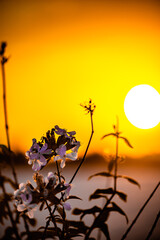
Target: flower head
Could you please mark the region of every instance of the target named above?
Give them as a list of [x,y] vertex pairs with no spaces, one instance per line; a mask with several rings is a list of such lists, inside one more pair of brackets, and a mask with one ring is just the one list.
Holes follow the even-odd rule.
[[66,159],[68,159],[73,160],[73,161],[77,159],[78,156],[77,151],[73,151],[69,153],[66,153],[67,149],[66,145],[62,144],[56,149],[56,151],[57,155],[55,156],[54,161],[61,160],[61,165],[60,163],[61,168],[64,168],[65,166]]
[[17,210],[20,212],[27,211],[27,216],[28,214],[29,218],[33,218],[34,216],[34,211],[37,210],[38,205],[37,204],[33,202],[33,197],[32,195],[33,191],[30,186],[30,183],[26,184],[22,183],[19,185],[19,189],[18,189],[14,192],[14,196],[16,201]]
[[47,164],[47,160],[44,156],[44,155],[48,155],[52,153],[52,149],[48,149],[48,145],[49,144],[45,143],[41,146],[38,144],[36,139],[32,139],[32,145],[29,151],[26,152],[26,155],[28,158],[29,159],[28,162],[29,165],[33,164],[32,168],[34,171],[38,171],[42,168],[41,167],[46,165]]
[[57,125],[55,127],[55,133],[58,135],[62,135],[60,136],[65,135],[65,137],[70,138],[77,133],[74,131],[67,132],[65,129],[58,128],[60,127]]

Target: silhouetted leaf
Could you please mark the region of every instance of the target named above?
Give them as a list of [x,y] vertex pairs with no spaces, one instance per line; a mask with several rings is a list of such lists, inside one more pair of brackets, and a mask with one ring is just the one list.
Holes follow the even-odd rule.
[[[108,164],[108,168],[109,172],[111,172],[115,164],[116,160],[114,158],[110,160]],[[113,175],[112,174],[112,176],[113,176]]]
[[104,234],[105,235],[107,240],[110,240],[109,230],[108,229],[108,225],[103,222],[100,222],[98,225],[98,226]]
[[73,199],[82,200],[82,199],[76,196],[72,195],[70,195],[68,199]]
[[45,204],[45,202],[43,201],[40,206],[39,209],[41,211],[42,211]]
[[107,189],[98,189],[91,195],[95,194],[93,195],[104,194],[113,194],[114,192],[113,188],[109,188]]
[[114,133],[110,133],[105,135],[101,138],[101,140],[105,138],[105,137],[112,136],[116,136],[116,134]]
[[127,224],[128,222],[128,218],[126,214],[116,203],[112,202],[112,207],[113,205],[112,210],[113,211],[119,212],[121,215],[125,216]]
[[108,172],[99,172],[101,173],[97,173],[95,174],[90,176],[88,179],[89,180],[94,177],[97,176],[111,177],[113,177],[113,174],[112,174]]
[[84,210],[82,209],[77,209],[79,208],[74,209],[72,213],[75,215],[79,215],[82,214],[80,218],[82,220],[83,217],[88,214],[91,214],[95,216],[95,213],[102,211],[101,210],[99,207],[95,206],[89,209]]
[[16,240],[16,238],[14,236],[14,231],[12,227],[7,227],[5,230],[5,235],[0,239],[3,240]]
[[9,178],[4,176],[0,176],[0,183],[4,183],[2,184],[7,183],[9,183],[11,187],[12,185],[13,189],[15,189],[16,191],[17,187],[16,182],[15,184],[13,180]]
[[119,191],[116,191],[116,193],[122,200],[126,202],[127,200],[127,194],[124,193]]
[[38,221],[34,218],[30,219],[32,218],[27,217],[27,219],[31,226],[36,226],[37,222]]
[[127,145],[131,148],[133,148],[133,147],[130,143],[127,138],[123,137],[118,137],[124,140]]
[[6,199],[2,196],[1,195],[0,202],[0,222],[3,226],[4,224],[3,220],[8,218],[8,212],[6,208]]
[[91,196],[90,194],[89,200],[98,199],[99,198],[103,198],[107,199],[107,197],[103,195],[99,194],[92,194]]
[[119,178],[123,178],[126,179],[131,183],[137,185],[140,189],[140,184],[135,180],[127,176],[121,175],[116,176]]

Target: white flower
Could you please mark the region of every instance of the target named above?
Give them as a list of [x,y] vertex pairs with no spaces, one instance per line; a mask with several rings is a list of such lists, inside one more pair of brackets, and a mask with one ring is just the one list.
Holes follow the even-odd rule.
[[58,135],[62,135],[60,136],[64,135],[68,138],[70,138],[77,133],[74,131],[67,132],[65,129],[58,128],[60,127],[57,125],[55,127],[55,133]]
[[35,212],[38,208],[38,205],[34,203],[35,204],[28,204],[24,202],[23,204],[20,204],[17,206],[17,210],[20,212],[27,210],[27,214],[29,218],[33,218],[34,216],[34,210]]
[[46,149],[48,148],[48,144],[47,143],[43,143],[45,144],[40,148],[39,144],[37,143],[36,139],[32,139],[33,144],[32,145],[29,151],[26,152],[26,156],[29,158],[28,163],[29,165],[33,164],[32,168],[34,171],[38,171],[42,168],[41,167],[46,165],[47,163],[47,161],[45,157],[43,156],[46,155],[51,154],[52,150],[50,149]]
[[66,145],[62,144],[59,146],[60,147],[56,149],[57,156],[55,156],[54,161],[61,160],[61,165],[60,163],[61,168],[64,168],[65,167],[65,163],[66,159],[69,159],[74,161],[75,160],[76,160],[78,155],[77,152],[74,151],[70,153],[66,153],[67,147],[66,149]]
[[56,177],[52,172],[49,172],[47,176],[48,177],[45,177],[44,181],[46,185],[50,182],[50,183],[53,187],[56,183],[57,178]]
[[29,185],[27,184],[21,183],[19,186],[19,190],[18,188],[15,192],[14,190],[14,195],[16,202],[17,210],[21,212],[27,210],[27,215],[31,218],[33,218],[34,214],[33,215],[33,211],[37,210],[38,205],[34,203],[32,203],[33,198],[32,195],[32,191]]

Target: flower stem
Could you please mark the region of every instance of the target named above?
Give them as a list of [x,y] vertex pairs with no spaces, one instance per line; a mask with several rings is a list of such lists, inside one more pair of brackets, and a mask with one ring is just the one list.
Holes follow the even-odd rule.
[[[10,140],[9,135],[9,130],[8,119],[7,110],[6,93],[6,82],[5,71],[4,64],[7,62],[5,57],[2,55],[1,65],[2,71],[2,75],[3,91],[3,98],[4,114],[5,122],[5,126],[7,141],[8,150],[11,152]],[[14,167],[13,156],[14,155],[11,155],[10,160],[10,161],[12,172],[16,187],[18,188],[18,182],[16,172]],[[25,224],[26,230],[28,234],[29,237],[29,227],[26,220],[24,216],[23,217]],[[9,215],[10,215],[11,211],[11,209],[9,212],[9,205],[7,206]],[[10,216],[11,222],[14,221]],[[4,189],[5,191],[5,188]],[[13,226],[13,223],[12,224]]]
[[142,207],[139,211],[135,218],[129,227],[126,231],[122,238],[120,239],[123,240],[125,239],[132,228],[133,226],[136,222],[138,218],[146,206],[153,196],[156,191],[160,185],[160,181],[152,192],[151,194],[146,201]]
[[[57,235],[59,238],[61,240],[61,236],[58,228],[55,220],[50,207],[48,204],[47,200],[45,200],[45,202],[49,211],[50,215],[50,216],[55,227],[55,229],[57,233]],[[46,229],[47,231],[47,228]]]
[[[7,110],[6,95],[6,84],[5,71],[4,67],[5,61],[4,62],[2,58],[1,65],[2,69],[2,73],[3,89],[3,101],[4,111],[5,125],[6,133],[7,141],[7,145],[10,152],[11,150],[10,144],[9,131],[8,119]],[[17,176],[14,168],[13,159],[11,155],[11,166],[14,179],[17,186],[18,189],[18,185]]]
[[[6,200],[5,202],[7,210],[8,210],[8,214],[13,228],[13,230],[17,240],[21,240],[21,239],[18,232],[17,227],[12,215],[12,212],[9,205],[8,201]],[[1,185],[4,197],[5,199],[6,197],[6,192],[3,181],[2,180]]]
[[78,172],[84,161],[86,157],[86,155],[88,151],[94,132],[93,121],[93,112],[90,112],[91,124],[91,133],[90,137],[86,150],[82,159],[79,165],[70,181],[69,184],[71,184],[76,176]]
[[146,239],[147,240],[149,240],[152,234],[154,229],[155,229],[157,223],[160,217],[160,210],[159,213],[157,215],[153,225]]
[[[108,206],[115,195],[116,194],[117,184],[117,177],[118,161],[118,134],[117,135],[116,138],[116,153],[115,164],[114,179],[114,189],[113,193],[109,199],[107,201],[103,208],[99,214],[95,219],[92,225],[89,229],[88,232],[85,237],[85,240],[88,240],[91,233],[94,228],[98,222],[101,216],[105,210],[107,206]],[[118,133],[119,124],[118,122],[118,118],[117,117],[117,134]]]

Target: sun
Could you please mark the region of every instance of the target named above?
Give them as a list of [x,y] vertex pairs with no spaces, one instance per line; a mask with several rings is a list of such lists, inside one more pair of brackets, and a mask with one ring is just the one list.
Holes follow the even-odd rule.
[[138,128],[145,129],[147,129],[155,127],[160,121],[160,95],[152,86],[144,84],[142,85],[138,85],[134,87],[130,90],[126,96],[124,103],[124,110],[127,118],[132,124]]

